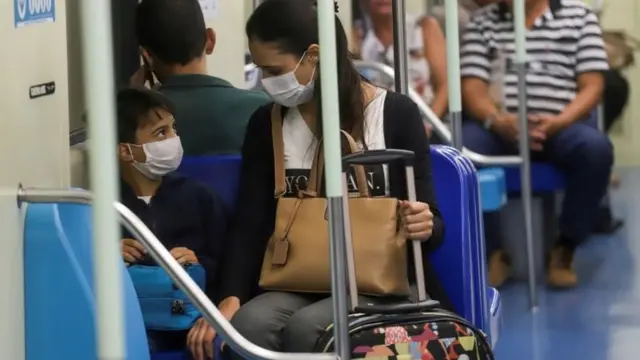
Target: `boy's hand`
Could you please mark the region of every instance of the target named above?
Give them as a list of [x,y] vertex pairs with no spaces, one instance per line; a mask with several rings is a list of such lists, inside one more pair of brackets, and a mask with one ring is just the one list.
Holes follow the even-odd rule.
[[191,264],[198,264],[198,259],[193,251],[185,247],[177,247],[170,250],[170,254],[182,265]]
[[[194,359],[195,360],[220,360],[213,357],[217,349],[213,347],[219,345],[221,350],[227,345],[223,342],[217,345],[215,341],[216,337],[216,332],[207,322],[204,318],[199,318],[187,335],[187,345]],[[232,297],[228,297],[221,301],[218,307],[220,311],[229,322],[240,307],[240,302],[238,298]]]
[[198,319],[189,332],[187,336],[187,345],[194,359],[195,360],[219,360],[214,358],[214,354],[215,352],[213,348],[216,335],[215,331],[203,318]]
[[144,257],[146,253],[146,250],[142,244],[134,239],[127,238],[121,240],[121,254],[125,262],[129,264],[135,263]]

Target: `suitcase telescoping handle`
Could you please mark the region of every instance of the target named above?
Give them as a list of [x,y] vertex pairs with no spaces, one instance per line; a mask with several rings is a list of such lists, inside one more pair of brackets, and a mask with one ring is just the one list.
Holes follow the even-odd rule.
[[343,202],[345,221],[345,232],[348,279],[350,297],[352,310],[359,313],[390,314],[416,312],[434,308],[439,306],[439,302],[427,299],[422,252],[422,244],[420,240],[412,240],[412,249],[418,294],[418,301],[414,303],[403,303],[391,305],[359,305],[358,300],[358,295],[356,279],[356,273],[348,204],[347,172],[350,167],[356,165],[364,165],[362,166],[387,164],[397,161],[403,161],[405,167],[406,181],[408,200],[412,202],[416,201],[416,195],[414,171],[413,165],[414,155],[413,151],[398,149],[386,149],[382,150],[370,150],[350,154],[343,157],[343,183],[344,191]]

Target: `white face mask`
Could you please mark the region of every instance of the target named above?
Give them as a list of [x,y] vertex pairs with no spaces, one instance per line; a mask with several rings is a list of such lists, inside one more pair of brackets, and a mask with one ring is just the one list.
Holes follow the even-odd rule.
[[171,172],[175,171],[180,165],[183,155],[183,149],[181,143],[180,137],[176,136],[175,137],[160,141],[143,144],[142,147],[146,157],[146,163],[134,161],[133,166],[143,175],[150,179],[158,179]]
[[275,102],[286,107],[294,107],[308,102],[313,98],[314,90],[314,82],[313,77],[315,73],[315,65],[311,77],[310,82],[306,85],[301,85],[296,78],[295,73],[306,53],[303,55],[293,71],[280,75],[261,79],[262,86]]

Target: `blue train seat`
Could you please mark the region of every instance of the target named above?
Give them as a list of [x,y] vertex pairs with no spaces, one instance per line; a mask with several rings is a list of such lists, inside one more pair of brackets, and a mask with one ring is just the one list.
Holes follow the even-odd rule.
[[[474,267],[474,293],[476,306],[479,310],[481,318],[479,322],[489,335],[493,345],[495,346],[499,335],[500,327],[493,325],[502,321],[502,314],[500,306],[494,306],[501,303],[500,293],[495,289],[488,286],[488,272],[486,260],[487,259],[484,234],[484,226],[480,209],[485,212],[490,210],[484,204],[479,207],[477,203],[478,199],[486,195],[481,188],[470,186],[471,200],[470,209],[476,210],[475,216],[471,216],[472,222],[477,222],[469,228],[477,233],[471,234],[472,238],[477,240],[471,242],[472,246],[472,252],[475,260]],[[490,195],[496,198],[500,197],[501,199],[498,209],[502,208],[506,203],[506,188],[503,173],[500,168],[488,168],[477,171],[478,179],[477,183],[479,183],[481,187],[483,183],[479,176],[483,173],[495,175],[489,182],[494,184],[493,186],[498,188],[498,193],[495,192],[496,189],[486,191],[495,191]],[[466,164],[466,168],[473,175],[475,168],[472,162],[467,158],[459,154],[456,158],[459,162]],[[477,181],[471,180],[471,185]],[[497,207],[497,201],[494,201]]]
[[[473,262],[472,267],[474,306],[476,322],[480,328],[488,332],[490,328],[489,300],[487,294],[489,289],[487,279],[487,270],[485,242],[482,218],[482,206],[479,186],[481,181],[477,176],[478,174],[472,162],[458,152],[454,158],[461,168],[465,170],[467,179],[466,183],[468,194],[469,204],[471,251]],[[494,177],[489,181],[494,182],[499,181],[499,177]]]
[[[478,182],[473,164],[456,150],[445,146],[433,146],[431,150],[435,186],[440,206],[447,228],[447,233],[453,228],[469,238],[460,240],[445,238],[443,249],[439,249],[432,258],[434,263],[445,283],[458,282],[460,278],[452,278],[451,270],[447,268],[447,255],[438,253],[442,251],[447,251],[448,246],[451,254],[458,252],[462,254],[461,259],[468,257],[471,262],[467,265],[471,271],[470,277],[471,281],[465,281],[466,284],[471,284],[471,288],[461,288],[462,295],[450,295],[457,300],[463,299],[471,305],[467,310],[457,310],[462,313],[490,336],[492,343],[497,342],[498,334],[492,332],[491,324],[501,320],[501,312],[499,307],[490,308],[490,303],[500,303],[500,294],[487,286],[486,273],[486,261],[478,189]],[[460,185],[462,190],[462,197],[466,199],[466,204],[460,207],[468,211],[456,209],[457,202],[443,201],[443,199],[450,200],[451,192],[455,192],[457,187],[442,167],[442,163],[450,167],[455,166],[463,181]],[[468,225],[458,225],[466,221]]]
[[439,270],[439,275],[447,293],[450,297],[457,312],[466,318],[472,320],[473,297],[471,291],[473,286],[471,246],[469,232],[469,216],[464,215],[469,211],[468,205],[469,201],[465,197],[465,192],[461,191],[464,183],[464,175],[450,158],[436,146],[431,147],[431,163],[433,171],[434,184],[439,202],[439,206],[446,226],[445,239],[442,247],[436,250],[432,256],[433,265]]
[[[548,163],[531,163],[531,185],[533,193],[546,193],[560,191],[565,188],[565,178],[561,171],[554,166]],[[507,188],[508,193],[520,193],[521,189],[521,184],[520,167],[508,167],[504,168]]]
[[[97,350],[95,324],[96,320],[92,258],[91,209],[89,205],[67,204],[31,204],[27,206],[24,233],[25,336],[26,350],[26,360],[45,360],[54,359],[77,360],[96,359]],[[149,351],[141,312],[133,285],[123,264],[121,268],[123,283],[126,359],[139,360],[149,359]]]
[[[467,202],[466,211],[457,215],[460,218],[464,217],[470,226],[465,227],[464,234],[469,240],[463,240],[469,247],[463,251],[467,251],[470,258],[470,263],[468,276],[471,278],[470,286],[467,290],[472,299],[472,303],[477,305],[470,308],[470,312],[467,318],[472,321],[475,325],[485,330],[487,322],[485,321],[486,307],[483,303],[486,299],[480,295],[484,292],[480,280],[483,276],[485,266],[480,266],[485,262],[478,252],[481,241],[473,241],[479,232],[478,226],[481,226],[481,222],[476,220],[479,215],[479,205],[477,199],[474,195],[477,190],[478,184],[475,178],[475,170],[472,164],[470,167],[464,160],[456,149],[446,146],[434,146],[432,149],[432,163],[435,162],[434,156],[444,156],[451,165],[456,167],[456,169],[461,175],[460,189],[458,190],[457,186],[453,186],[454,182],[449,181],[449,188],[444,191],[461,191],[463,199]],[[441,169],[433,166],[434,178],[436,173],[442,177]],[[442,198],[441,190],[436,185],[436,192],[439,199]],[[451,221],[445,220],[447,231],[451,226]],[[440,207],[448,206],[448,203],[443,204],[440,200]],[[448,246],[449,239],[444,239]]]
[[[455,159],[461,166],[462,170],[466,172],[468,177],[472,177],[467,184],[470,194],[469,198],[472,202],[468,207],[477,213],[471,217],[471,221],[476,223],[470,227],[470,231],[476,231],[470,236],[480,240],[471,242],[471,252],[474,259],[473,276],[474,280],[473,295],[477,310],[473,314],[475,323],[490,334],[492,341],[497,341],[497,334],[495,329],[500,329],[490,324],[501,322],[501,309],[497,307],[490,308],[490,304],[500,303],[500,296],[499,292],[488,287],[487,280],[486,253],[484,242],[484,231],[480,211],[487,212],[500,210],[507,202],[506,186],[504,176],[504,170],[500,168],[485,168],[477,171],[477,182],[473,173],[476,173],[475,166],[468,158],[461,156],[459,152],[452,148],[440,147],[439,149]],[[472,185],[479,182],[479,195],[476,186]],[[481,207],[477,203],[478,195],[481,200]]]
[[[472,162],[455,149],[444,146],[432,146],[432,162],[437,195],[440,200],[439,204],[443,214],[448,231],[455,224],[455,220],[467,215],[469,224],[467,233],[469,248],[461,251],[468,251],[471,262],[470,266],[471,272],[470,276],[472,280],[470,292],[472,306],[469,318],[475,324],[489,334],[492,340],[497,338],[498,334],[492,334],[491,322],[499,321],[501,313],[499,308],[490,308],[491,303],[500,302],[499,293],[489,288],[487,282],[486,254],[484,244],[484,235],[481,211],[477,173]],[[453,212],[454,222],[448,220],[444,214],[445,208],[451,206],[451,202],[443,202],[443,196],[448,199],[450,195],[447,191],[455,191],[455,187],[450,179],[446,177],[442,178],[445,173],[437,164],[439,162],[436,156],[442,156],[448,159],[449,163],[456,166],[463,177],[462,189],[464,198],[468,201],[466,207],[468,211],[455,215],[455,208]],[[458,247],[459,241],[455,242],[446,238],[445,245],[450,247],[453,242]],[[448,276],[447,267],[442,267],[441,276]],[[503,184],[505,180],[498,177],[494,177],[493,181],[500,179]],[[437,184],[442,182],[442,188]],[[502,175],[498,170],[497,174]]]
[[507,202],[507,187],[506,183],[505,172],[503,168],[485,168],[477,170],[477,174],[480,188],[481,207],[483,212],[491,212],[500,210]]
[[240,155],[214,155],[216,156],[185,157],[177,171],[180,173],[195,179],[210,186],[216,190],[231,213],[235,210],[235,206],[239,183],[241,160]]

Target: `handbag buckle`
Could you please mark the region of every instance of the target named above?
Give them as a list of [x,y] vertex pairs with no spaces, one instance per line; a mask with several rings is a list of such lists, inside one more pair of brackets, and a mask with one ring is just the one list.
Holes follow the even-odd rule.
[[175,315],[183,315],[185,314],[185,310],[184,303],[182,300],[176,300],[172,301],[171,309],[171,313]]

